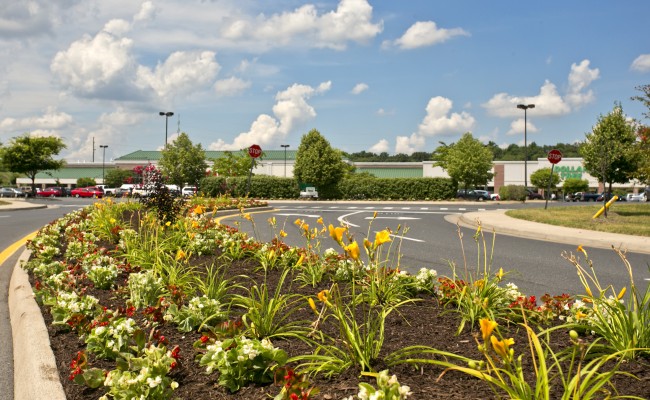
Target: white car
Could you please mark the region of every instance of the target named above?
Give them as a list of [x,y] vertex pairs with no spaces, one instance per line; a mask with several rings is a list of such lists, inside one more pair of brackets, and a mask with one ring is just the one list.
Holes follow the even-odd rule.
[[197,188],[194,186],[184,186],[181,192],[183,196],[188,197],[196,195],[197,192]]
[[643,192],[636,194],[632,193],[628,193],[626,196],[626,201],[631,202],[643,202],[647,201],[645,192]]

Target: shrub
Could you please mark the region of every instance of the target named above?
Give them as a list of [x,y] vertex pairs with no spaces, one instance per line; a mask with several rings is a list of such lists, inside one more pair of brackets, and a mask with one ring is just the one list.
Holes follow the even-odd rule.
[[524,201],[527,195],[526,190],[524,186],[518,185],[508,185],[500,188],[499,195],[501,200],[509,200]]

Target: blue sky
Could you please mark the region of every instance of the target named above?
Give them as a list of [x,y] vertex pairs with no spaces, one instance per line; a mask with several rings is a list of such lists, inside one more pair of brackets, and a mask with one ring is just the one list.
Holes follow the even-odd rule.
[[524,113],[515,107],[517,103],[536,104],[528,113],[527,142],[550,144],[582,141],[600,116],[609,112],[618,101],[630,118],[642,119],[643,105],[629,98],[640,93],[633,88],[650,83],[650,1],[522,1],[343,0],[335,1],[169,0],[32,0],[0,4],[0,143],[23,133],[61,136],[69,148],[61,155],[70,161],[91,161],[93,138],[98,159],[100,145],[107,145],[107,160],[138,150],[161,149],[165,139],[165,119],[159,111],[173,111],[167,131],[171,142],[179,128],[207,150],[234,150],[258,144],[264,149],[297,148],[303,135],[315,127],[337,148],[349,152],[367,151],[397,153],[434,150],[441,142],[452,143],[468,130],[485,142],[523,145]]

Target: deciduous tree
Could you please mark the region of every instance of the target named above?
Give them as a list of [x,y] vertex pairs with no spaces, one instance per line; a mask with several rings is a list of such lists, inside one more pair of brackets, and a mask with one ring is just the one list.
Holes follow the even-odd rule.
[[226,177],[245,176],[248,174],[251,168],[252,159],[246,150],[241,150],[236,153],[229,151],[225,151],[222,157],[212,160],[213,162],[212,171],[218,175]]
[[59,137],[34,137],[27,133],[21,136],[12,138],[9,143],[2,150],[2,161],[9,171],[26,175],[31,181],[32,190],[35,194],[35,178],[38,173],[45,170],[57,170],[65,165],[65,161],[61,160],[55,160],[53,157],[59,154],[59,152],[67,147]]
[[493,157],[492,150],[473,137],[471,133],[468,132],[463,135],[459,141],[453,144],[449,145],[444,144],[436,150],[434,157],[437,160],[435,164],[446,170],[449,176],[459,184],[459,186],[466,189],[472,187],[480,185],[485,185],[494,175],[491,173]]
[[183,132],[178,136],[176,140],[168,145],[166,149],[162,151],[162,155],[159,164],[163,173],[167,176],[168,180],[180,188],[187,184],[197,186],[206,173],[207,165],[205,156],[205,152],[202,148],[201,144],[193,145],[188,135]]
[[119,187],[123,184],[133,182],[134,175],[133,171],[124,169],[114,168],[107,171],[105,175],[105,184],[109,187]]
[[542,168],[537,170],[530,176],[530,180],[533,185],[537,188],[548,190],[549,184],[551,184],[551,188],[555,188],[559,183],[561,179],[559,174],[555,171],[551,176],[551,168]]
[[321,197],[328,197],[333,194],[336,186],[346,171],[346,165],[342,158],[341,152],[331,147],[330,143],[316,130],[314,129],[302,137],[301,142],[297,150],[294,171],[294,177],[299,184],[310,184],[316,186]]

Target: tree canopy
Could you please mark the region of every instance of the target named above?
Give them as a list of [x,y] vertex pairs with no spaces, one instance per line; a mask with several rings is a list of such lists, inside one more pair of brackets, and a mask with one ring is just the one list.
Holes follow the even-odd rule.
[[218,175],[226,177],[245,176],[249,173],[253,161],[252,159],[246,150],[243,149],[236,153],[229,151],[225,151],[223,156],[217,159],[211,160],[213,161],[212,172]]
[[123,184],[128,183],[133,183],[134,177],[133,171],[124,169],[117,168],[113,168],[106,171],[104,183],[109,187],[119,187]]
[[559,183],[561,179],[559,174],[555,171],[551,176],[551,168],[542,168],[535,171],[530,177],[530,181],[536,188],[540,188],[546,190],[549,188],[549,182],[551,185],[551,189],[555,188]]
[[593,128],[591,133],[586,134],[586,139],[580,149],[583,160],[584,166],[588,173],[595,177],[605,185],[609,184],[608,191],[611,191],[612,183],[627,183],[636,171],[638,166],[638,154],[635,147],[636,137],[633,125],[627,119],[620,104],[615,104],[613,110],[606,115],[600,115],[597,123]]
[[161,170],[167,177],[169,182],[181,187],[187,184],[197,186],[202,178],[205,177],[206,170],[208,166],[205,160],[205,152],[202,148],[201,144],[194,145],[187,134],[184,132],[178,136],[176,140],[169,144],[166,149],[162,151],[162,155],[159,163]]
[[490,172],[492,168],[493,154],[489,148],[473,137],[471,133],[467,132],[461,138],[458,142],[450,145],[442,144],[436,151],[434,158],[437,160],[435,164],[441,167],[447,171],[448,175],[462,187],[466,189],[474,186],[485,185],[494,175]]
[[294,177],[299,184],[310,184],[316,186],[321,197],[327,197],[329,192],[334,190],[336,185],[344,175],[347,169],[345,162],[342,161],[342,155],[339,151],[332,148],[330,144],[317,130],[313,129],[301,138],[301,142],[298,148],[294,168]]
[[37,174],[42,171],[49,170],[57,170],[65,165],[65,161],[61,160],[55,160],[53,157],[59,154],[66,146],[60,138],[56,137],[38,137],[30,136],[28,133],[21,136],[12,138],[9,143],[1,149],[1,153],[2,162],[9,171],[26,175],[32,182],[32,189],[35,193],[35,179]]

